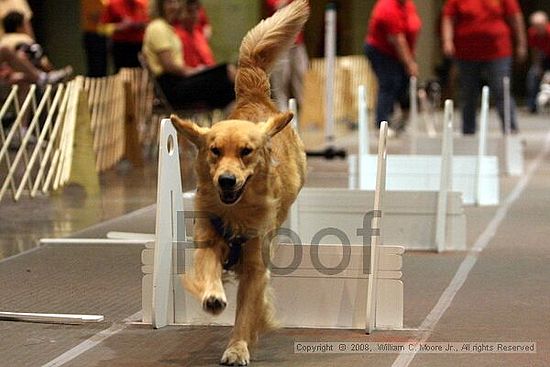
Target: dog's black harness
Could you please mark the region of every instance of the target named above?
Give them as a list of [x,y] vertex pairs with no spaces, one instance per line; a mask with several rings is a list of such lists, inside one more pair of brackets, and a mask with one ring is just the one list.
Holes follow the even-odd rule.
[[233,266],[237,264],[240,258],[242,250],[242,245],[250,239],[248,237],[240,234],[235,235],[230,227],[224,226],[223,222],[221,218],[217,216],[210,217],[210,221],[215,230],[225,241],[229,248],[229,253],[227,258],[223,265],[223,270],[230,270]]

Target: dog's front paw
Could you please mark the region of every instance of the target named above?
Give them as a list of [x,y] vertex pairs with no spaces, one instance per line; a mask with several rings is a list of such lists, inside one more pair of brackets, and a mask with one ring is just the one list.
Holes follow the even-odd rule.
[[205,311],[214,315],[218,315],[222,312],[223,312],[226,307],[227,303],[225,299],[226,298],[211,295],[204,298],[202,305],[202,306],[204,310]]
[[220,364],[232,366],[236,365],[241,366],[247,366],[250,361],[250,355],[245,341],[238,341],[231,344],[225,351],[221,359]]

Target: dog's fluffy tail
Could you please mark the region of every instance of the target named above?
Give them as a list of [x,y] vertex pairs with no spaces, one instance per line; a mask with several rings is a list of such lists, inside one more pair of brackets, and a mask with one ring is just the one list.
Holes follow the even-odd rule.
[[262,21],[247,34],[241,43],[239,58],[239,67],[236,78],[236,91],[237,99],[249,96],[270,96],[270,88],[268,76],[278,57],[282,52],[290,48],[299,32],[309,17],[309,9],[308,0],[296,0],[277,12],[273,16]]

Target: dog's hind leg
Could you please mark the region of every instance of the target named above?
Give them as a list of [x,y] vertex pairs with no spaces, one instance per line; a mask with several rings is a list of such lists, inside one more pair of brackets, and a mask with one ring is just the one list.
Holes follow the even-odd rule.
[[249,347],[256,342],[260,333],[274,327],[273,314],[274,314],[269,292],[269,274],[263,261],[260,246],[260,241],[256,239],[248,242],[242,258],[242,272],[239,273],[239,283],[237,297],[237,303],[235,323],[231,338],[221,360],[221,364],[228,365],[247,365],[250,360]]

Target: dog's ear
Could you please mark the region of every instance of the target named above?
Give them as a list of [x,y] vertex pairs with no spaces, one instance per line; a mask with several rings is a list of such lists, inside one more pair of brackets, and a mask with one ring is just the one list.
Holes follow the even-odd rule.
[[293,113],[289,112],[280,113],[272,117],[265,123],[264,130],[267,136],[271,138],[284,129],[293,118]]
[[189,120],[184,120],[173,114],[172,114],[170,118],[174,126],[178,132],[190,140],[194,145],[198,147],[204,143],[204,136],[208,131],[210,129],[206,128],[200,127],[193,122]]

